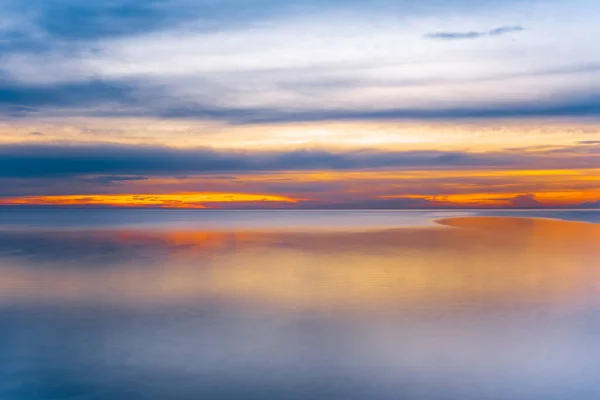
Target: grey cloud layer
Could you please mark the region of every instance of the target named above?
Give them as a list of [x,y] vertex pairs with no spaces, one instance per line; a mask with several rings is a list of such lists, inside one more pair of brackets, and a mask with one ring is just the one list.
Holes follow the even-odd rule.
[[359,151],[338,153],[321,150],[302,150],[286,152],[268,152],[218,151],[210,149],[200,149],[184,150],[160,147],[94,146],[41,146],[5,145],[0,147],[0,177],[42,177],[104,174],[111,175],[168,175],[210,173],[276,171],[280,170],[359,169],[402,167],[437,167],[487,165],[503,165],[511,160],[497,159],[465,153],[428,151],[398,152]]
[[521,104],[463,105],[433,106],[425,108],[391,107],[384,104],[374,109],[346,108],[296,109],[269,107],[238,107],[215,104],[205,100],[193,100],[186,103],[185,99],[170,96],[166,90],[155,87],[147,87],[138,80],[130,81],[109,82],[101,81],[67,84],[36,86],[0,85],[0,115],[15,118],[35,118],[47,115],[58,117],[80,116],[101,117],[139,117],[173,119],[198,119],[226,121],[235,124],[243,124],[345,120],[379,120],[412,119],[434,120],[445,119],[471,119],[535,117],[600,117],[600,95],[592,92],[563,99],[559,98],[548,101]]
[[476,39],[486,37],[500,36],[501,35],[523,31],[526,29],[519,25],[507,25],[484,31],[451,32],[437,32],[426,34],[425,37],[432,39],[451,40],[472,39]]
[[593,168],[600,165],[600,152],[580,152],[581,145],[571,152],[566,148],[558,154],[554,149],[543,151],[511,151],[482,153],[427,151],[380,151],[370,150],[339,152],[320,150],[310,150],[259,152],[228,151],[205,148],[185,150],[161,147],[52,145],[1,145],[0,150],[0,178],[32,178],[97,175],[107,175],[109,181],[142,179],[146,176],[168,176],[192,174],[212,174],[275,171],[331,170],[391,169],[414,168],[428,169],[451,168],[561,168]]

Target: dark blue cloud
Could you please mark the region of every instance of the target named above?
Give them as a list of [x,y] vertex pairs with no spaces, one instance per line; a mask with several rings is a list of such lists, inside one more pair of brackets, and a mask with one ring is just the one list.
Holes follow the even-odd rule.
[[208,148],[182,149],[117,145],[8,145],[0,145],[0,178],[37,178],[102,176],[99,183],[108,183],[126,180],[137,180],[152,176],[184,176],[198,174],[219,174],[270,171],[397,169],[424,168],[428,169],[461,168],[594,168],[599,162],[597,153],[582,154],[574,150],[571,155],[568,151],[556,155],[553,150],[527,151],[516,150],[481,153],[438,151],[389,151],[369,150],[347,151],[306,150],[284,151],[258,151],[254,152],[218,150]]
[[600,117],[600,93],[593,92],[573,97],[523,104],[502,103],[495,105],[475,105],[440,108],[383,108],[371,110],[355,109],[341,110],[329,109],[290,111],[283,108],[240,108],[214,105],[209,99],[204,102],[183,99],[170,95],[167,88],[161,88],[151,83],[138,80],[106,80],[93,78],[86,81],[49,85],[26,85],[0,80],[0,116],[13,117],[27,117],[34,113],[44,115],[48,113],[69,114],[75,109],[79,115],[107,117],[140,117],[186,119],[205,118],[225,121],[235,124],[330,121],[335,120],[456,119],[543,117]]
[[81,107],[91,105],[97,105],[109,102],[125,104],[136,100],[137,89],[133,83],[127,83],[92,79],[87,81],[52,85],[34,85],[18,84],[0,80],[0,106],[5,105],[4,110],[15,111],[36,111],[38,107]]
[[[6,32],[4,39],[20,40],[22,44],[29,42],[41,44],[45,42],[49,45],[54,44],[58,41],[85,41],[113,36],[126,35],[150,31],[180,22],[190,15],[189,11],[177,6],[178,1],[151,0],[141,1],[133,0],[101,1],[55,0],[30,0],[25,3],[18,1],[8,1],[5,9],[28,23],[22,27],[16,26]],[[32,26],[36,30],[44,33],[42,38],[35,31],[31,31]]]
[[492,29],[486,33],[490,36],[494,36],[503,35],[509,33],[524,31],[526,29],[520,25],[508,25]]
[[472,39],[476,39],[485,37],[498,36],[510,33],[520,32],[525,30],[522,26],[518,25],[509,25],[505,26],[502,26],[492,29],[485,31],[477,31],[455,32],[439,32],[429,33],[423,36],[430,39],[451,40]]
[[527,158],[517,154],[501,153],[478,154],[462,152],[422,151],[357,151],[337,152],[321,150],[273,151],[267,152],[219,151],[207,148],[186,150],[160,147],[107,146],[29,145],[1,145],[0,150],[0,178],[32,178],[98,175],[108,176],[110,181],[118,180],[117,176],[133,177],[186,175],[185,174],[274,171],[283,170],[340,170],[363,169],[412,168],[452,168],[486,166],[509,167],[516,164],[529,162]]
[[84,2],[76,0],[32,0],[26,6],[37,9],[35,21],[42,30],[58,38],[73,39],[78,40],[136,33],[160,28],[165,22],[170,20],[172,9],[166,9],[159,6],[168,2],[160,0],[147,0],[143,1],[133,0],[105,1],[94,1]]
[[[438,108],[413,109],[407,108],[402,109],[358,110],[339,111],[331,110],[298,112],[294,113],[276,112],[261,112],[251,113],[249,120],[242,117],[241,122],[323,121],[330,120],[355,120],[420,119],[430,120],[441,119],[460,119],[540,117],[568,117],[589,116],[596,117],[600,116],[600,93],[592,93],[572,98],[561,98],[551,101],[522,104],[503,103],[495,105],[475,105]],[[172,116],[185,117],[188,110],[172,110],[163,116]]]
[[139,181],[148,180],[148,177],[140,176],[122,176],[110,175],[108,176],[99,176],[82,178],[81,181],[88,183],[95,183],[105,185],[110,185],[114,183],[124,182]]
[[583,117],[587,116],[596,117],[600,116],[600,94],[592,94],[576,99],[558,99],[554,101],[543,103],[486,105],[456,106],[457,107],[413,109],[409,108],[400,109],[350,110],[311,110],[292,112],[273,109],[253,109],[249,110],[229,109],[214,109],[199,107],[186,107],[157,110],[158,116],[166,118],[191,118],[208,116],[226,120],[233,123],[307,122],[318,121],[345,120],[381,120],[422,119],[426,120],[447,119],[523,118],[530,117]]
[[424,35],[426,38],[435,39],[451,40],[468,39],[473,39],[482,37],[487,36],[487,32],[467,31],[469,32],[437,32]]
[[595,201],[587,202],[581,204],[576,207],[578,208],[599,209],[600,209],[600,199],[599,201]]

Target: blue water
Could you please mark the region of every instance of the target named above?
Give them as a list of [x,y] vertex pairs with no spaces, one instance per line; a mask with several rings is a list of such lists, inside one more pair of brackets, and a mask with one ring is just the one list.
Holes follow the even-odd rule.
[[549,226],[528,223],[477,230],[438,227],[433,221],[440,218],[491,215],[552,218],[576,221],[600,222],[599,210],[490,211],[230,211],[34,209],[0,208],[0,400],[40,400],[61,399],[92,400],[262,400],[266,399],[315,400],[551,400],[600,399],[600,253],[596,225],[577,224]]
[[53,229],[75,229],[79,228],[100,229],[127,227],[135,227],[143,229],[207,229],[212,230],[314,228],[334,229],[361,228],[373,229],[433,225],[434,219],[465,216],[511,216],[552,218],[575,221],[592,222],[600,222],[600,210],[439,210],[433,211],[411,210],[289,210],[168,210],[146,209],[72,209],[50,208],[22,208],[0,207],[0,229],[48,228]]

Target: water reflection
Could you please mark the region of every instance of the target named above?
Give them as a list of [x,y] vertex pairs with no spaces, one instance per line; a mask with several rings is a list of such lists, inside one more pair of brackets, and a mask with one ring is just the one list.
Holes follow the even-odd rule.
[[258,306],[287,307],[316,310],[337,309],[377,309],[431,307],[434,312],[458,302],[473,307],[510,304],[522,302],[575,300],[585,294],[581,289],[592,282],[596,272],[592,262],[599,256],[600,229],[598,225],[537,219],[503,218],[457,218],[440,223],[469,229],[424,228],[352,233],[219,232],[168,231],[160,233],[147,233],[139,231],[75,232],[56,235],[45,233],[23,233],[3,238],[0,250],[4,255],[1,271],[2,300],[11,302],[14,297],[35,300],[71,299],[79,301],[157,303],[206,299],[252,302]]
[[446,226],[359,232],[175,231],[143,231],[131,229],[56,232],[36,231],[0,234],[0,382],[1,399],[307,399],[562,399],[597,398],[600,391],[594,372],[600,363],[598,307],[599,303],[600,225],[521,218],[456,218],[439,222]]

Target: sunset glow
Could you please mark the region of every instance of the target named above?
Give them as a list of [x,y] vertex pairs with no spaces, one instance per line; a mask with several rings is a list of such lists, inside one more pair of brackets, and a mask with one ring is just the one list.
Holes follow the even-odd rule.
[[256,202],[284,202],[295,203],[296,200],[279,196],[221,193],[182,193],[178,194],[141,194],[129,195],[125,194],[113,195],[77,195],[55,196],[39,196],[8,198],[0,200],[0,205],[31,205],[74,206],[98,206],[121,207],[149,207],[172,208],[210,208],[210,203],[233,203]]
[[[75,5],[63,0],[50,0],[55,6],[32,5],[32,11],[21,5],[0,9],[12,22],[0,26],[0,205],[40,205],[187,208],[296,208],[357,209],[470,208],[595,208],[600,206],[600,109],[598,102],[600,56],[591,38],[600,35],[594,1],[547,0],[542,8],[534,1],[481,2],[467,7],[468,1],[385,1],[320,4],[312,0],[288,2],[200,2],[172,0],[127,5],[123,15],[117,5]],[[64,30],[80,17],[87,21],[77,28]]]

